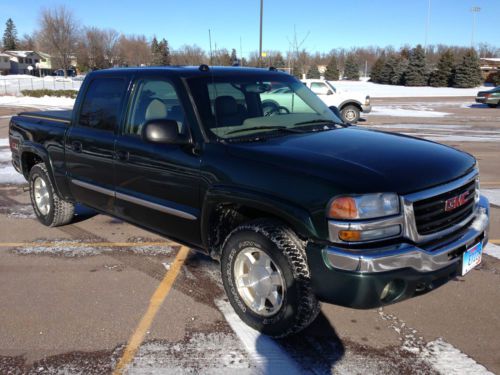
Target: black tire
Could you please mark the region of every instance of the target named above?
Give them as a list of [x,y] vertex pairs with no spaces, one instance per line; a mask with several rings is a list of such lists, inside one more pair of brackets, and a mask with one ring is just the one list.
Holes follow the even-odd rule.
[[[277,221],[271,220],[258,220],[241,225],[230,233],[223,246],[221,260],[221,264],[223,283],[228,298],[235,311],[244,322],[253,328],[267,335],[277,338],[284,337],[298,332],[307,327],[317,316],[320,310],[320,306],[312,290],[309,270],[307,262],[304,244],[290,228]],[[282,302],[280,309],[270,316],[263,316],[254,312],[244,301],[237,289],[235,282],[235,261],[239,252],[250,247],[254,247],[266,253],[279,268],[283,277],[285,287]]]
[[356,123],[359,121],[360,117],[360,112],[359,108],[354,105],[346,105],[341,109],[341,113],[343,121],[346,123]]
[[[53,227],[64,225],[70,223],[74,215],[74,204],[70,202],[62,200],[56,193],[49,177],[45,164],[39,163],[32,167],[29,174],[30,197],[34,211],[39,221],[46,226]],[[34,189],[35,182],[38,178],[42,179],[46,187],[47,187],[48,195],[49,208],[47,213],[42,213],[37,205],[35,198],[35,187]]]
[[495,108],[499,105],[497,104],[488,104],[487,103],[488,107],[493,108]]

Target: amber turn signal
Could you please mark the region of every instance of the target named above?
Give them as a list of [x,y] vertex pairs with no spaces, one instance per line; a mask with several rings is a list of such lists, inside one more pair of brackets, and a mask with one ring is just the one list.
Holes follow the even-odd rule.
[[329,217],[335,219],[356,219],[358,216],[358,212],[356,202],[354,198],[350,197],[340,197],[331,202],[329,213]]
[[360,231],[352,230],[342,230],[340,231],[339,232],[339,238],[344,241],[360,241],[361,239],[361,233]]

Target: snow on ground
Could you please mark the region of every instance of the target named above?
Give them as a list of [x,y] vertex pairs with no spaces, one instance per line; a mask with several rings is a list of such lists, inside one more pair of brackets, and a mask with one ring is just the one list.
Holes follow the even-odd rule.
[[408,105],[403,108],[400,106],[372,106],[372,111],[365,116],[384,116],[407,117],[443,117],[451,114],[448,113],[436,111],[432,108],[427,107],[423,106],[410,106],[411,109],[407,109]]
[[500,207],[500,189],[481,189],[481,193],[487,197],[490,202],[490,204],[492,204]]
[[4,96],[0,96],[0,106],[11,106],[28,107],[32,107],[41,109],[45,110],[68,109],[72,109],[75,101],[75,99],[64,97],[52,97],[46,96],[39,98],[34,97],[30,97]]
[[8,145],[8,139],[3,137],[0,141],[0,184],[22,184],[26,183],[24,176],[17,172],[14,168],[11,163],[11,151]]
[[437,88],[428,86],[420,87],[409,87],[403,86],[378,84],[370,82],[358,81],[331,81],[332,84],[338,89],[342,91],[349,91],[366,93],[367,94],[374,98],[381,97],[463,97],[467,97],[476,96],[478,91],[491,89],[491,87],[480,86],[480,87],[467,89],[443,87]]
[[20,95],[22,90],[44,89],[55,90],[79,90],[83,81],[81,77],[68,78],[51,76],[39,77],[28,75],[9,75],[5,76],[0,76],[0,95]]
[[500,246],[497,245],[490,242],[491,243],[488,243],[484,250],[484,253],[495,258],[500,259]]

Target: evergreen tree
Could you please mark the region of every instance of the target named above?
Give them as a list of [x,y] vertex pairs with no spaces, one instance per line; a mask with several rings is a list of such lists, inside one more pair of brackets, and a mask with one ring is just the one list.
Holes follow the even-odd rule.
[[171,59],[169,46],[167,40],[163,38],[158,44],[159,53],[160,59],[160,65],[165,66],[171,65]]
[[392,54],[384,60],[384,64],[380,71],[379,76],[379,83],[397,85],[402,83],[403,77],[405,72],[407,68],[407,60],[403,58],[400,54]]
[[343,77],[348,80],[359,80],[359,64],[356,59],[354,55],[350,54],[351,55],[348,55],[345,61],[345,65]]
[[407,86],[426,86],[428,81],[427,76],[427,68],[426,61],[425,52],[421,45],[417,45],[417,47],[413,48],[410,52],[408,66],[404,76],[404,84]]
[[475,50],[471,48],[465,54],[462,61],[456,68],[453,80],[453,86],[461,88],[469,88],[476,87],[480,85],[482,81],[480,66],[480,61]]
[[236,49],[233,48],[231,52],[230,58],[232,67],[233,66],[238,66],[239,64],[239,60],[237,56]]
[[370,81],[376,83],[382,83],[381,81],[381,77],[382,69],[384,68],[385,64],[386,57],[384,53],[382,53],[378,58],[373,65],[371,69],[370,76]]
[[324,73],[324,75],[326,80],[335,80],[333,81],[339,80],[339,76],[340,74],[339,72],[337,58],[334,56],[332,56],[328,64]]
[[273,66],[278,69],[280,69],[285,68],[286,64],[282,55],[281,52],[277,52],[273,62]]
[[451,49],[447,49],[440,57],[437,65],[437,69],[431,73],[429,81],[429,85],[436,87],[446,87],[451,86],[453,82],[454,64],[454,55]]
[[156,36],[154,36],[152,41],[151,44],[151,52],[152,56],[151,61],[151,65],[156,66],[162,65],[161,64],[160,54],[159,45]]
[[318,66],[314,64],[311,67],[307,73],[307,78],[310,79],[318,79],[321,77],[321,73],[319,71]]
[[6,50],[16,50],[17,48],[18,43],[16,26],[11,18],[10,18],[6,21],[6,25],[5,30],[3,36],[3,48]]

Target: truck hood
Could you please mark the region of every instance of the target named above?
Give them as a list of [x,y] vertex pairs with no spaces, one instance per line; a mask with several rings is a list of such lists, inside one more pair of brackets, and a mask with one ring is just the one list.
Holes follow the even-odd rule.
[[364,129],[356,126],[346,128],[303,134],[272,137],[256,142],[228,144],[228,152],[234,157],[250,159],[276,169],[278,175],[281,168],[292,173],[299,173],[306,178],[311,177],[325,180],[337,190],[348,193],[393,192],[405,194],[425,189],[445,183],[465,175],[474,167],[475,159],[470,155],[450,147],[433,142],[396,134]]

